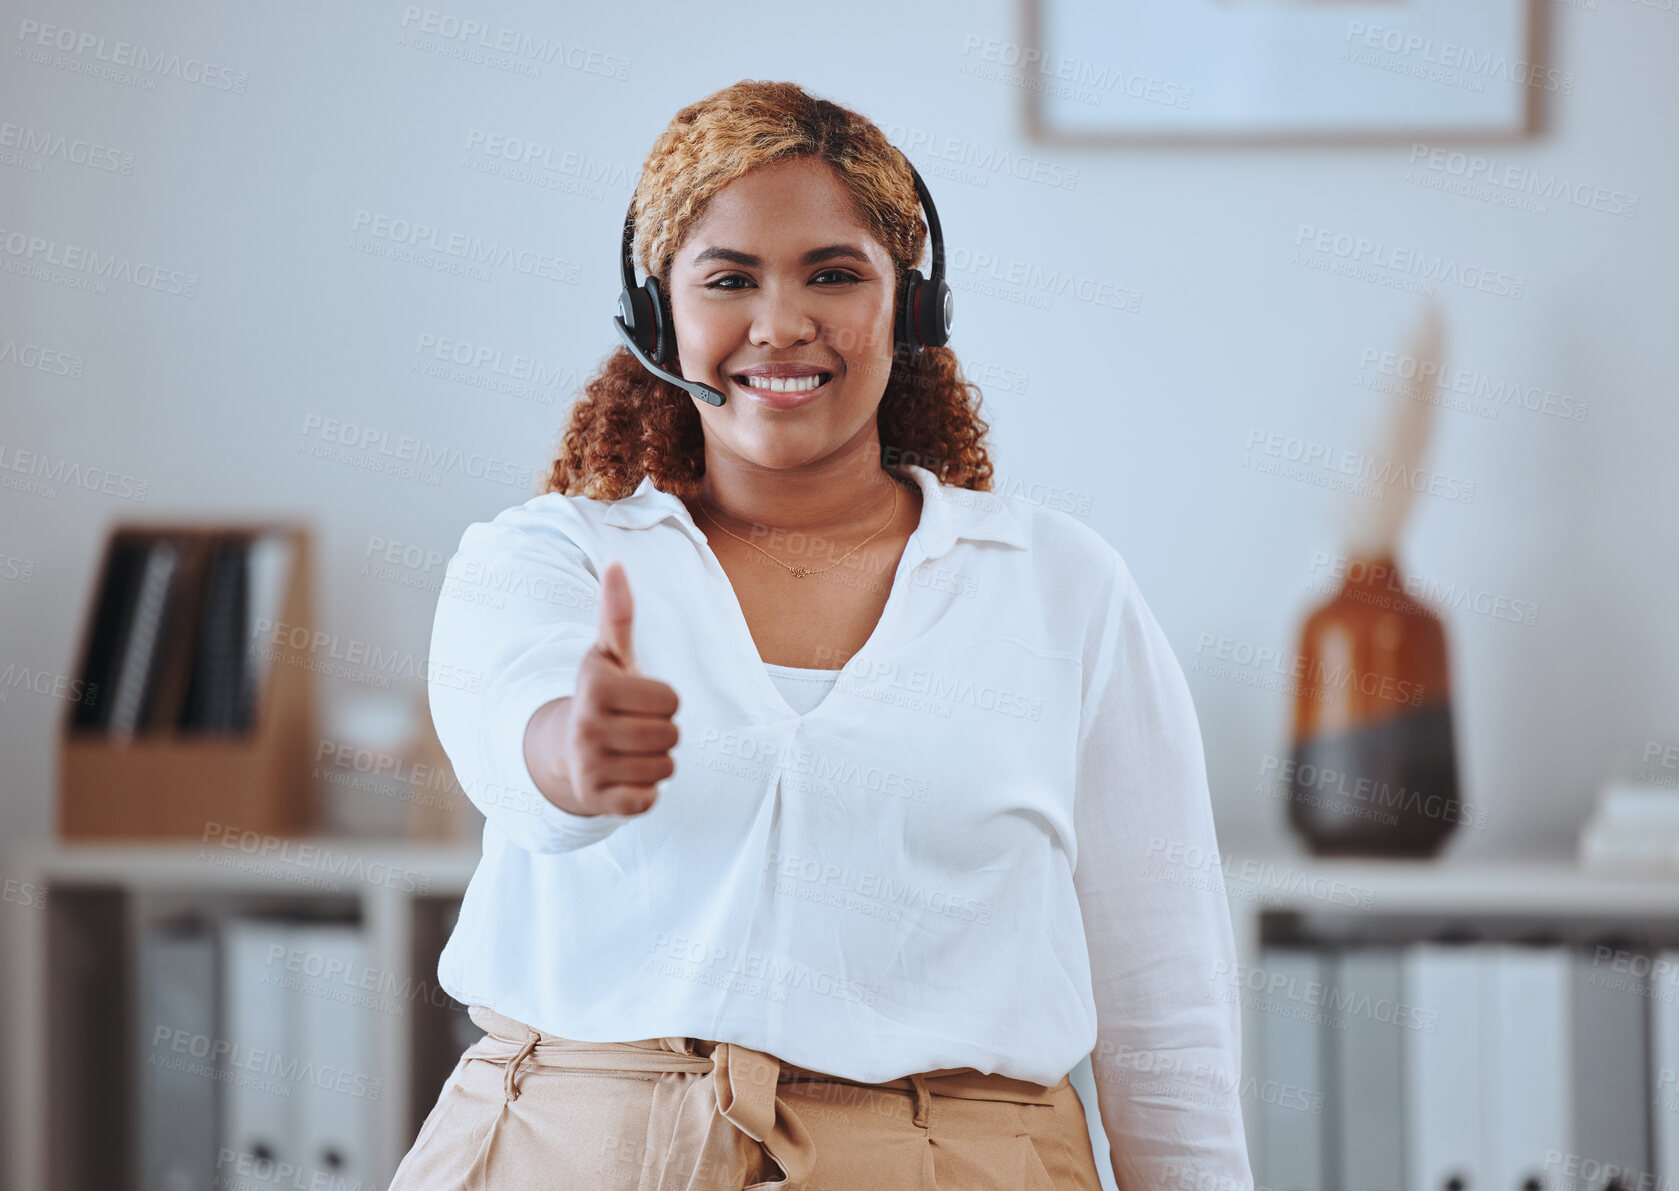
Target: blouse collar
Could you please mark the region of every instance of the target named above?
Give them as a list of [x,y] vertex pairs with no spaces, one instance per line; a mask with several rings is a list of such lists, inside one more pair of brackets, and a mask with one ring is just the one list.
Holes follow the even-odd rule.
[[[1028,546],[1024,530],[1008,503],[999,495],[943,485],[930,470],[916,464],[902,464],[896,469],[916,480],[924,499],[918,531],[927,559],[943,556],[959,538],[996,541],[1020,548]],[[631,495],[610,503],[603,519],[606,524],[629,529],[644,529],[672,517],[698,544],[707,540],[681,499],[654,486],[651,476],[645,476]]]

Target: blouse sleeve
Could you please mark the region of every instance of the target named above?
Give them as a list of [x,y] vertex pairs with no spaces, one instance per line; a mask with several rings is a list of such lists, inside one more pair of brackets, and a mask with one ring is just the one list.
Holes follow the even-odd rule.
[[557,510],[551,503],[546,513],[523,505],[503,511],[493,521],[470,524],[449,563],[436,610],[428,668],[428,694],[435,729],[465,794],[484,815],[489,828],[532,853],[566,853],[604,838],[629,819],[622,815],[576,815],[554,805],[537,789],[524,760],[523,738],[531,716],[546,702],[573,694],[582,659],[598,638],[598,580],[581,548],[558,524]]
[[1086,933],[1099,1028],[1091,1065],[1119,1191],[1182,1187],[1243,1191],[1253,1188],[1240,1105],[1240,1004],[1221,994],[1220,980],[1236,967],[1233,931],[1222,879],[1197,716],[1183,671],[1121,558],[1114,554],[1112,587],[1089,671],[1079,730],[1075,806],[1076,858],[1074,881]]

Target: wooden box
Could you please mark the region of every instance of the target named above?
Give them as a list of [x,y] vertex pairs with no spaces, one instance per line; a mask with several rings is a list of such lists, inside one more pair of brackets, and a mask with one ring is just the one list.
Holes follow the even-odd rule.
[[311,540],[307,528],[291,523],[124,525],[112,529],[87,612],[78,665],[80,684],[63,723],[57,820],[60,836],[69,839],[223,839],[227,834],[308,835],[319,820],[308,767],[315,726]]

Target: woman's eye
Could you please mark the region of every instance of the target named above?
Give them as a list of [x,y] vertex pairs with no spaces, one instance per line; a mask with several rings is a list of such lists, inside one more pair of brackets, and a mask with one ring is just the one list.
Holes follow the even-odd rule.
[[[737,274],[729,274],[706,283],[706,288],[725,290],[737,290],[745,286],[729,285],[723,283],[737,281],[750,284],[749,279]],[[861,280],[856,275],[841,269],[829,269],[816,275],[818,279],[826,277],[836,278],[839,283],[851,283]],[[825,284],[833,285],[834,281]]]

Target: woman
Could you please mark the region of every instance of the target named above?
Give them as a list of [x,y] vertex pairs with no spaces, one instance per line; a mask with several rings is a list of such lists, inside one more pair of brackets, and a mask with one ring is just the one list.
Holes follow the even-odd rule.
[[1236,1087],[1240,1012],[1219,987],[1235,960],[1194,709],[1179,667],[1118,553],[1068,513],[991,493],[984,424],[952,351],[899,324],[900,284],[927,243],[911,168],[869,120],[785,83],[739,82],[681,110],[652,148],[631,205],[640,263],[668,296],[678,375],[716,389],[721,405],[656,377],[626,350],[611,355],[575,406],[545,493],[465,532],[436,612],[430,688],[435,725],[466,792],[487,817],[483,855],[440,963],[440,982],[488,1032],[465,1052],[397,1174],[393,1191],[449,1187],[1074,1189],[1101,1185],[1071,1069],[1089,1053],[1118,1187],[1251,1188]]

